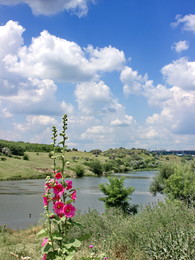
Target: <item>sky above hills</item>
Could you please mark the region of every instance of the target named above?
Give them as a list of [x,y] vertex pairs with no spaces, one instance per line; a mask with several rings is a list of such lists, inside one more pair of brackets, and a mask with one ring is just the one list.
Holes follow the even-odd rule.
[[68,116],[68,147],[83,150],[89,150],[97,148],[104,150],[118,147],[156,149],[195,149],[195,2],[191,0],[148,0],[54,0],[0,0],[0,139],[45,143],[51,143],[51,128],[53,124],[60,128],[62,116],[65,112]]

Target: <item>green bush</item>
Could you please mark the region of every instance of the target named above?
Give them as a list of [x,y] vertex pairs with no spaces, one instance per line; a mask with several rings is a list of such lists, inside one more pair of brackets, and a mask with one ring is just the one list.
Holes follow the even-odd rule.
[[83,177],[84,176],[85,170],[83,166],[81,165],[77,165],[74,170],[76,174],[76,177]]
[[120,178],[112,177],[113,178],[109,178],[109,183],[101,184],[99,185],[99,189],[104,193],[105,197],[98,199],[105,203],[105,207],[108,208],[114,207],[116,208],[120,208],[124,213],[133,214],[137,213],[137,206],[135,205],[131,205],[129,202],[130,197],[134,191],[134,187],[130,187],[126,188],[124,186],[124,177]]
[[89,166],[92,172],[94,172],[96,175],[101,176],[103,173],[103,167],[101,163],[98,159],[96,159],[92,161],[89,163]]
[[29,155],[25,153],[23,156],[23,160],[29,160]]

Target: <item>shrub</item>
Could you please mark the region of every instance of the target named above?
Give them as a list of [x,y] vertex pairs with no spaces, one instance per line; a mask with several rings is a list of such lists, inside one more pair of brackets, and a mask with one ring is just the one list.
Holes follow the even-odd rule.
[[83,166],[81,165],[77,165],[74,170],[76,174],[76,177],[83,177],[84,176],[85,170]]
[[11,156],[11,152],[9,148],[7,147],[3,147],[2,149],[2,153],[7,156]]
[[29,155],[25,153],[23,156],[23,160],[29,160]]
[[94,172],[96,175],[101,176],[103,173],[103,168],[101,162],[97,159],[93,160],[92,163],[91,161],[89,165],[92,172]]
[[137,205],[132,205],[128,202],[130,198],[130,197],[134,191],[134,187],[130,187],[126,188],[124,186],[124,177],[120,178],[112,177],[113,178],[109,178],[109,183],[99,185],[99,189],[104,193],[105,197],[98,199],[105,203],[105,207],[108,208],[115,207],[120,209],[125,213],[131,214],[132,212],[133,214],[137,213]]

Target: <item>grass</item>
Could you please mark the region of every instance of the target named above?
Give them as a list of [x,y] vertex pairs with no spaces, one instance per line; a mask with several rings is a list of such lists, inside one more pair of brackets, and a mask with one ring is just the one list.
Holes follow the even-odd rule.
[[[98,156],[90,152],[72,151],[65,153],[65,157],[69,164],[66,168],[67,175],[72,177],[75,176],[75,170],[76,166],[80,165],[84,167],[85,176],[95,176],[95,174],[90,170],[89,163],[95,160],[99,160],[102,166],[109,162],[112,165],[115,172],[131,171],[136,170],[132,168],[134,163],[145,162],[145,167],[135,168],[138,170],[153,170],[158,169],[148,167],[147,163],[151,164],[150,162],[157,165],[160,162],[168,162],[172,161],[175,162],[180,161],[180,157],[172,155],[168,156],[162,156],[162,155],[157,158],[148,153],[146,154],[140,150],[126,150],[122,151],[119,149],[112,150],[112,151],[100,153]],[[16,156],[8,157],[1,155],[0,158],[0,180],[9,180],[32,179],[36,179],[40,178],[44,179],[49,173],[51,173],[53,162],[48,153],[44,152],[36,153],[38,152],[28,152],[24,153],[29,157],[29,160],[23,160],[23,156]],[[57,165],[60,169],[61,165],[61,161],[59,158],[57,161]]]
[[[96,256],[104,254],[110,260],[173,260],[193,260],[195,255],[195,209],[187,207],[181,203],[177,202],[167,202],[152,206],[148,206],[141,212],[134,216],[128,216],[123,214],[119,211],[114,209],[101,214],[94,210],[84,214],[77,214],[76,218],[83,226],[82,230],[75,228],[70,234],[70,236],[77,237],[88,233],[91,237],[85,241],[75,256],[73,260],[89,259],[92,250],[96,251]],[[40,228],[41,227],[32,227],[26,230],[17,231],[5,230],[2,229],[0,235],[0,260],[8,260],[17,259],[11,253],[16,255],[25,257],[29,256],[34,260],[41,260],[41,242],[36,235]],[[91,243],[95,247],[92,249],[88,248]]]
[[[22,156],[12,157],[3,157],[7,159],[5,161],[1,160],[0,161],[0,180],[7,180],[30,179],[45,178],[51,171],[53,162],[48,153],[40,152],[42,153],[31,152],[27,152],[25,153],[29,156],[29,160],[24,160],[23,161]],[[70,153],[66,153],[66,160],[70,162],[70,164],[67,169],[67,174],[71,175],[75,175],[73,170],[75,166],[79,163],[79,164],[83,164],[85,160],[82,155],[84,155],[89,158],[95,158],[95,156],[89,153],[79,152],[75,151]],[[61,161],[57,159],[57,163],[58,167],[62,166],[60,165]],[[89,174],[93,174],[86,170],[86,175]]]

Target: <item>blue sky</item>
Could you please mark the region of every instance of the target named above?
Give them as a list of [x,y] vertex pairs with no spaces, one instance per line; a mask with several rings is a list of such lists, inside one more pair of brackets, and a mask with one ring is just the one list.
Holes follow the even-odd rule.
[[152,0],[148,1],[140,0],[125,0],[121,1],[101,0],[33,0],[0,0],[0,139],[45,143],[51,143],[51,125],[60,126],[61,118],[64,113],[68,114],[68,147],[87,151],[96,148],[104,150],[118,147],[156,149],[195,149],[195,2],[190,0]]

